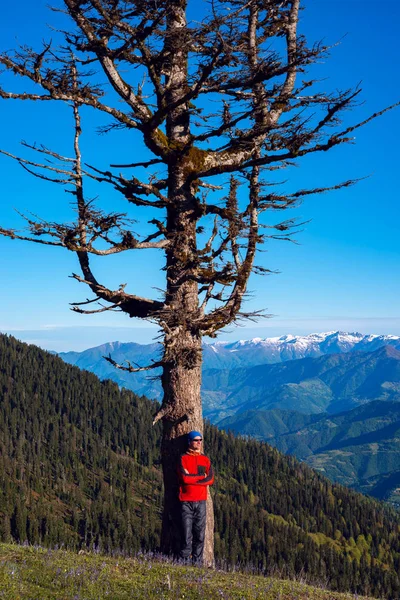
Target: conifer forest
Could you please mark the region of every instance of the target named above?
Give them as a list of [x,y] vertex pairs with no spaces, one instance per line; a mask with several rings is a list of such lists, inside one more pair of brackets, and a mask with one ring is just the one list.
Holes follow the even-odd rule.
[[[108,381],[101,382],[94,375],[65,364],[56,356],[3,335],[0,339],[0,478],[0,540],[79,550],[88,549],[109,553],[118,552],[130,555],[145,551],[156,552],[160,544],[162,500],[162,474],[159,462],[161,433],[160,425],[151,426],[156,404]],[[212,493],[215,507],[215,557],[227,566],[239,566],[263,573],[277,572],[289,577],[300,573],[307,579],[340,591],[346,590],[391,599],[400,597],[400,515],[394,509],[339,485],[335,485],[292,457],[285,456],[265,443],[237,438],[208,425],[205,432],[206,448],[218,476]]]

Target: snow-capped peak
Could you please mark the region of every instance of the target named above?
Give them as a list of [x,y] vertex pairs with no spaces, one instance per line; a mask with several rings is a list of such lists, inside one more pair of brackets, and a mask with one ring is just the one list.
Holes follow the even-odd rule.
[[305,336],[288,334],[278,337],[263,338],[257,337],[246,340],[242,339],[235,342],[222,341],[206,345],[210,347],[214,354],[218,354],[221,358],[236,355],[235,361],[243,362],[238,356],[245,356],[245,363],[259,364],[266,362],[277,362],[310,356],[315,357],[320,355],[353,351],[372,351],[382,346],[391,345],[400,348],[400,337],[393,335],[383,335],[371,334],[367,335],[357,332],[329,331],[330,332],[314,333]]

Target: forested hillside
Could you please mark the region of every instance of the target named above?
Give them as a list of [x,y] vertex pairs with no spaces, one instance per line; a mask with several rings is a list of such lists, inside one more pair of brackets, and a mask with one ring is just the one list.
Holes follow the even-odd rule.
[[[150,426],[155,405],[109,381],[101,382],[93,375],[65,364],[59,358],[5,336],[0,336],[0,475],[2,484],[0,492],[1,539],[50,545],[62,544],[71,549],[94,547],[106,551],[120,549],[127,553],[158,548],[161,500],[161,474],[157,463],[159,451],[159,429]],[[392,599],[400,596],[400,517],[395,511],[345,488],[331,483],[306,466],[263,443],[235,438],[208,425],[205,432],[206,450],[214,464],[217,476],[214,492],[216,523],[216,557],[231,563],[248,563],[265,572],[276,567],[288,574],[301,571],[312,580],[324,581],[335,590],[349,590]]]
[[390,502],[400,509],[400,402],[376,401],[364,404],[352,410],[335,415],[330,414],[306,415],[293,411],[274,410],[264,411],[255,410],[243,412],[227,418],[219,423],[219,427],[243,435],[266,441],[281,451],[295,456],[321,472],[331,480],[353,488],[359,491]]
[[266,365],[243,369],[222,370],[218,369],[206,370],[203,375],[202,393],[208,416],[215,423],[219,423],[222,418],[249,410],[268,410],[273,409],[294,410],[308,415],[327,412],[332,414],[350,410],[362,404],[376,400],[395,401],[400,400],[400,351],[390,346],[385,346],[372,352],[354,352],[326,355],[316,358],[306,358],[278,364]]

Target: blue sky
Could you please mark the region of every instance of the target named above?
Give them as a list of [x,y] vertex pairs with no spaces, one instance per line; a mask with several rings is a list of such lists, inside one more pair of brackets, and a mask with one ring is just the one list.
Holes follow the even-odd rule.
[[[355,187],[307,199],[293,214],[301,220],[311,220],[297,237],[298,245],[281,242],[271,242],[257,260],[269,268],[280,271],[279,275],[252,278],[249,287],[252,293],[246,309],[267,309],[273,318],[239,328],[231,326],[219,339],[233,339],[291,333],[300,334],[338,329],[368,333],[391,333],[400,335],[400,281],[398,232],[400,211],[397,186],[400,113],[398,108],[357,132],[356,143],[301,161],[297,169],[287,173],[289,189],[330,185],[349,178],[369,176]],[[78,269],[76,257],[68,252],[0,237],[2,296],[0,307],[0,331],[12,332],[20,338],[53,350],[81,349],[111,340],[149,342],[157,332],[145,322],[132,321],[124,314],[108,313],[84,317],[71,312],[68,303],[85,299],[88,291],[67,276]],[[381,0],[380,4],[366,0],[305,0],[300,27],[310,41],[322,39],[329,43],[341,42],[332,50],[331,58],[315,68],[328,89],[346,88],[361,83],[364,103],[347,118],[356,121],[400,99],[400,88],[397,77],[400,52],[397,40],[397,24],[400,17],[400,5],[397,1]],[[72,118],[64,106],[35,103],[0,101],[3,118],[0,147],[18,154],[20,140],[42,142],[61,153],[71,154],[70,140],[66,134]],[[70,196],[50,184],[34,179],[6,157],[0,157],[2,206],[0,226],[17,227],[22,224],[14,209],[30,211],[51,220],[67,220],[71,218]],[[95,261],[102,278],[113,287],[127,281],[131,292],[155,295],[153,288],[162,286],[162,255],[153,252],[132,254]],[[0,44],[4,50],[24,41],[34,45],[51,35],[45,23],[60,24],[62,17],[46,9],[46,2],[22,0],[8,6],[1,24]],[[96,137],[93,117],[85,113],[83,146],[90,156],[102,157],[114,143],[111,163],[125,158],[129,146],[129,161],[139,154],[133,143],[116,135],[112,138]],[[16,79],[5,79],[3,87],[20,86]],[[114,208],[119,199],[111,198]]]

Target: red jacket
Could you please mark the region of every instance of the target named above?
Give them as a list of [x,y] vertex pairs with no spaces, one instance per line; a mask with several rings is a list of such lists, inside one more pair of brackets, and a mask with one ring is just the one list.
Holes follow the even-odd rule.
[[179,491],[179,500],[195,502],[207,499],[207,486],[212,485],[214,481],[214,476],[212,467],[209,458],[202,454],[192,454],[186,453],[181,456],[178,468],[178,474],[180,482]]

